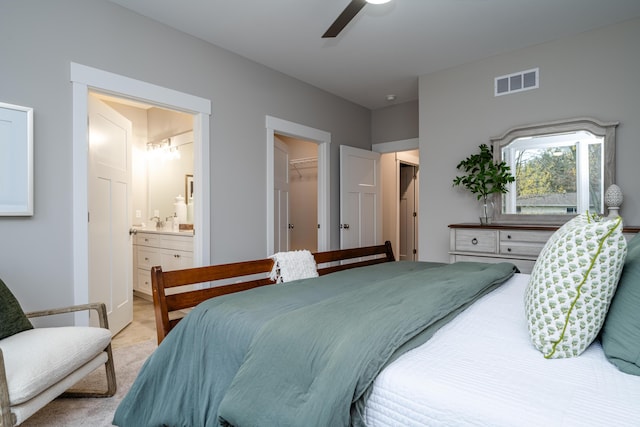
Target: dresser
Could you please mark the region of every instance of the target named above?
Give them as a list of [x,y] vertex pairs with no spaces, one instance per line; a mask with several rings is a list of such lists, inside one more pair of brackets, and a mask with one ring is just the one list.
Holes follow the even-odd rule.
[[[488,225],[483,225],[471,223],[450,224],[450,262],[463,261],[488,262],[510,262],[517,266],[522,273],[530,273],[540,252],[548,239],[559,227],[555,225],[502,225],[498,224]],[[627,240],[640,230],[640,227],[625,227],[623,231]]]
[[148,231],[137,231],[134,237],[133,255],[134,259],[133,288],[141,297],[152,297],[151,278],[150,271],[153,266],[161,266],[164,271],[193,267],[193,232]]

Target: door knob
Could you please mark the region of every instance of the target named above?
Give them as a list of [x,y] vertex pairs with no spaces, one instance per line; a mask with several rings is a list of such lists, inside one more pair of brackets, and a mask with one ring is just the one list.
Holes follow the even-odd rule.
[[349,224],[341,224],[340,227],[342,229],[348,229],[350,228]]
[[136,235],[137,233],[137,229],[133,228],[130,228],[129,231],[129,235]]

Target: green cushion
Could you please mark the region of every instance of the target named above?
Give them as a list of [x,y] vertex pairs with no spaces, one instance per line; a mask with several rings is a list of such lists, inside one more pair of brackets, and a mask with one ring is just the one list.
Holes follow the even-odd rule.
[[525,305],[528,328],[532,343],[547,358],[575,357],[582,353],[598,335],[615,291],[627,251],[627,244],[622,232],[622,219],[608,220],[587,214],[580,215],[568,222],[553,234],[542,250],[532,271],[525,295]]
[[629,243],[627,255],[616,293],[613,299],[602,330],[601,341],[605,354],[610,361],[622,371],[634,375],[640,375],[640,234],[636,234]]
[[0,280],[0,340],[7,337],[29,329],[33,329],[32,325],[24,313],[17,300],[1,279]]

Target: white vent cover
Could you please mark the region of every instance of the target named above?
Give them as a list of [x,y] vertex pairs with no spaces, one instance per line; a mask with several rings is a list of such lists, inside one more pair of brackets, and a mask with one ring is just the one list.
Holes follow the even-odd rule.
[[527,70],[498,77],[495,78],[494,87],[494,95],[497,96],[539,88],[539,68]]

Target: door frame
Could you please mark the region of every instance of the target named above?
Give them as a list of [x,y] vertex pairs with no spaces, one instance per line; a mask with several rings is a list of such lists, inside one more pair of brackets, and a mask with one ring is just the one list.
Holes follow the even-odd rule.
[[330,153],[331,133],[267,115],[265,121],[267,137],[267,153],[266,157],[267,163],[266,189],[267,199],[266,213],[267,245],[267,255],[273,253],[274,241],[274,141],[276,133],[316,143],[318,147],[318,223],[320,227],[318,231],[318,251],[327,251],[330,247]]
[[[419,150],[419,138],[412,138],[410,139],[391,141],[382,143],[372,144],[372,150],[382,154],[393,153],[397,153],[395,157],[395,167],[396,171],[394,175],[396,192],[399,187],[399,171],[400,163],[411,164],[415,166],[419,166],[419,158],[416,160],[405,157],[401,159],[398,158],[398,154],[406,151]],[[395,228],[395,242],[392,242],[393,247],[399,248],[399,203],[396,203],[395,208],[395,215],[397,220],[394,226]],[[420,236],[416,236],[416,245],[418,245],[419,237]],[[418,246],[418,256],[420,253],[420,247]],[[418,225],[418,233],[420,233],[420,229]]]
[[[399,189],[402,180],[401,175],[401,169],[403,164],[414,168],[414,176],[413,180],[414,190],[414,206],[413,204],[414,212],[418,212],[418,218],[414,220],[413,249],[417,251],[413,256],[413,260],[416,261],[419,255],[418,239],[418,235],[417,231],[419,231],[418,223],[419,219],[419,161],[409,158],[396,158],[397,180],[398,187]],[[400,224],[401,222],[399,202],[397,208],[398,212],[397,234],[398,259],[400,257]],[[397,155],[398,155],[404,152],[398,152]]]
[[[87,219],[88,207],[88,137],[88,95],[90,90],[139,101],[175,110],[193,114],[194,122],[194,198],[200,201],[195,205],[194,220],[194,227],[197,231],[194,235],[194,266],[200,266],[210,262],[210,172],[209,168],[210,150],[210,136],[209,121],[211,113],[211,101],[206,99],[83,65],[70,62],[70,79],[72,87],[73,190],[72,225],[74,304],[88,303],[89,291],[88,223]],[[88,315],[84,313],[77,313],[74,318],[76,324],[88,324]]]

